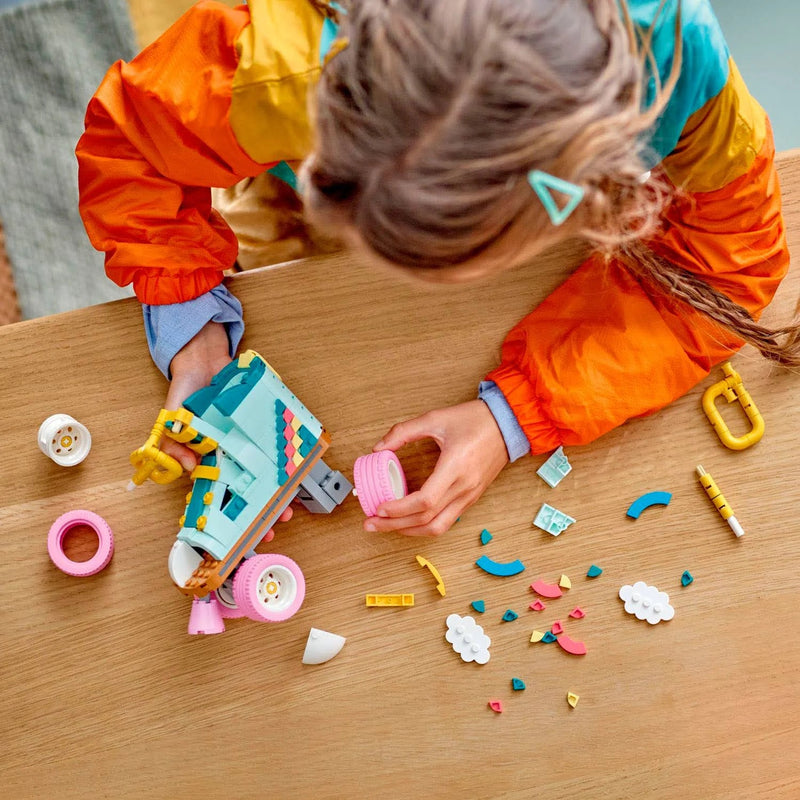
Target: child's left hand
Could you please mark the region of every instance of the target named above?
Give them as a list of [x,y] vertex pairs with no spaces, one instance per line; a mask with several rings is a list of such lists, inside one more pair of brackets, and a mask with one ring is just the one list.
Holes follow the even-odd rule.
[[397,531],[407,535],[439,535],[447,531],[464,510],[477,500],[509,460],[504,440],[491,412],[482,400],[474,400],[456,406],[435,410],[393,426],[384,438],[372,450],[395,450],[410,442],[431,438],[437,443],[441,452],[433,472],[421,488],[403,498],[383,503],[378,509],[377,516],[368,519],[364,524],[365,530],[382,532]]

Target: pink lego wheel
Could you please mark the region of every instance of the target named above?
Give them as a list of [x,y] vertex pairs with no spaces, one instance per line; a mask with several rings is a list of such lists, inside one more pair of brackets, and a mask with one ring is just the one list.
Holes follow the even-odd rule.
[[247,559],[239,566],[233,581],[233,597],[237,606],[248,617],[256,621],[277,622],[284,621],[296,613],[302,605],[305,594],[305,579],[298,565],[291,559],[285,556],[274,554],[260,554]]
[[233,578],[229,577],[219,588],[212,593],[218,602],[221,615],[223,619],[232,619],[246,616],[245,611],[238,606],[234,598],[233,591]]
[[407,493],[407,484],[401,464],[393,451],[384,450],[359,457],[354,464],[354,477],[355,491],[364,512],[369,517],[375,516],[378,507],[384,502],[404,497]]
[[[112,531],[106,521],[96,513],[86,510],[73,510],[62,515],[52,524],[48,536],[47,545],[50,558],[59,569],[71,576],[84,577],[98,573],[107,566],[113,556],[114,542]],[[86,561],[74,561],[67,556],[64,550],[64,539],[71,530],[82,526],[91,528],[98,537],[98,548],[94,555]]]

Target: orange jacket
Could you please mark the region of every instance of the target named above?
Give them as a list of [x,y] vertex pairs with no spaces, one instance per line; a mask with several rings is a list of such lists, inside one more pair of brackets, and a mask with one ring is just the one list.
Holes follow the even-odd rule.
[[[213,2],[201,2],[132,62],[114,64],[87,108],[85,133],[77,147],[82,216],[94,246],[105,251],[108,276],[121,285],[132,283],[142,303],[167,304],[194,299],[217,285],[236,257],[236,238],[210,204],[210,186],[229,186],[278,162],[301,160],[312,144],[305,104],[309,88],[317,78],[330,29],[318,9],[300,0],[253,0],[248,7],[229,8]],[[535,453],[590,441],[629,418],[653,412],[684,393],[742,343],[687,306],[677,306],[642,284],[620,264],[591,259],[510,332],[502,352],[502,364],[488,376],[501,388]],[[757,316],[770,300],[788,265],[772,142],[765,113],[751,98],[729,55],[707,0],[683,0],[685,69],[653,138],[664,171],[686,194],[666,212],[664,233],[653,246],[673,261],[699,275]],[[668,73],[674,37],[673,19],[668,13],[658,20],[653,46],[659,68]],[[645,26],[658,3],[649,0],[628,0],[633,15]],[[674,15],[675,0],[666,4]]]

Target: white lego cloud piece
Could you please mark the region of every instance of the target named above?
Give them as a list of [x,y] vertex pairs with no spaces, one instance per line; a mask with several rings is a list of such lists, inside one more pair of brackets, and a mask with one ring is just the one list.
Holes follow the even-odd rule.
[[340,652],[346,641],[345,637],[318,629],[312,627],[309,634],[304,654],[302,659],[302,663],[307,664],[321,664],[331,659]]
[[625,611],[641,620],[645,620],[651,624],[656,624],[661,620],[667,621],[674,617],[675,610],[669,603],[669,596],[666,592],[660,591],[654,586],[650,586],[641,580],[632,585],[624,585],[619,592],[619,598],[625,602]]
[[486,664],[490,658],[489,647],[491,643],[490,637],[483,632],[483,628],[476,623],[475,619],[469,616],[462,617],[457,614],[452,614],[447,617],[446,622],[448,628],[445,639],[452,644],[453,648],[461,657],[464,662],[474,661],[479,664]]

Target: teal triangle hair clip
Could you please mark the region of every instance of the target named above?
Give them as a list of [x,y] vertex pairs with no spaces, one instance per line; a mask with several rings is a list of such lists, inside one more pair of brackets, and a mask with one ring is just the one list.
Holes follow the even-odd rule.
[[[528,182],[537,195],[554,225],[559,226],[568,218],[583,198],[584,194],[583,188],[575,184],[551,175],[541,170],[531,170],[528,174]],[[566,204],[560,209],[552,194],[552,190],[558,191],[568,197]]]

